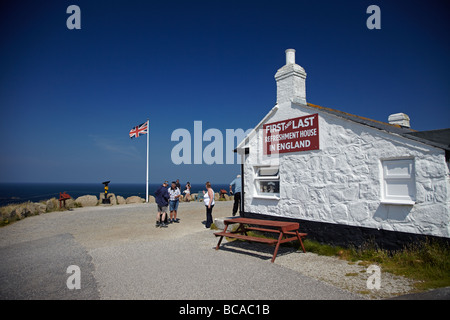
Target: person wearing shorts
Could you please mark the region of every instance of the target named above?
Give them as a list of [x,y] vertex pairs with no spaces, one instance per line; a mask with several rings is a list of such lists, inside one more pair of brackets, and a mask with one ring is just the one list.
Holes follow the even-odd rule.
[[179,201],[180,196],[181,198],[181,193],[179,188],[176,186],[176,182],[173,181],[171,184],[171,188],[167,189],[170,196],[169,205],[170,216],[169,223],[173,222],[178,223],[180,219],[177,219],[177,212]]
[[155,193],[155,199],[157,206],[158,213],[157,216],[156,225],[154,226],[159,227],[166,228],[167,224],[164,222],[166,218],[167,214],[168,201],[170,197],[167,187],[168,187],[168,183],[166,180]]

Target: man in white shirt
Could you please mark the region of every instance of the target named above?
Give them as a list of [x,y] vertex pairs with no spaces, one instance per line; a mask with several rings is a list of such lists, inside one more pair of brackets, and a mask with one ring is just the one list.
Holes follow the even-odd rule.
[[177,219],[177,212],[179,201],[180,196],[181,198],[181,193],[179,188],[176,187],[176,182],[172,181],[171,186],[168,190],[170,196],[169,200],[169,204],[170,216],[169,223],[173,222],[178,223],[180,219]]

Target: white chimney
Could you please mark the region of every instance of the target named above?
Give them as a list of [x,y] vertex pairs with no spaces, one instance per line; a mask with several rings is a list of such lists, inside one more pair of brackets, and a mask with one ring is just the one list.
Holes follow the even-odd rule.
[[395,114],[391,114],[388,118],[389,124],[398,125],[399,125],[403,127],[410,128],[410,120],[409,116],[403,113],[397,113]]
[[295,49],[288,49],[285,51],[286,55],[286,65],[293,64],[295,64]]
[[295,101],[299,103],[306,104],[306,73],[304,69],[300,66],[295,63],[295,49],[286,49],[286,65],[279,69],[276,74],[275,78],[277,85],[277,104]]

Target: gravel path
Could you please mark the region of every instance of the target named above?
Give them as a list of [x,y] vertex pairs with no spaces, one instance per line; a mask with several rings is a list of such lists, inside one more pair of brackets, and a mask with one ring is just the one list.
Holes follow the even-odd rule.
[[275,262],[281,265],[305,275],[326,282],[343,289],[355,293],[360,294],[369,299],[383,299],[406,294],[414,290],[414,281],[409,279],[381,271],[380,280],[380,289],[367,289],[367,280],[373,273],[367,273],[368,266],[359,265],[359,262],[353,263],[333,257],[320,256],[312,253],[307,253],[302,255],[289,254],[278,258]]
[[[171,224],[167,229],[155,228],[156,204],[141,204],[79,208],[72,211],[56,212],[30,217],[0,229],[0,299],[231,299],[378,299],[404,294],[411,290],[411,281],[381,272],[381,290],[368,290],[366,286],[367,275],[365,267],[334,258],[320,256],[309,253],[296,252],[291,248],[281,248],[274,264],[270,263],[274,248],[265,245],[235,241],[223,243],[219,251],[214,250],[217,240],[213,235],[213,231],[204,228],[205,210],[202,203],[180,203],[179,212],[180,224]],[[78,265],[81,270],[82,290],[68,290],[65,281],[71,275],[66,272],[68,265]],[[224,217],[230,215],[232,202],[217,202],[212,217]]]

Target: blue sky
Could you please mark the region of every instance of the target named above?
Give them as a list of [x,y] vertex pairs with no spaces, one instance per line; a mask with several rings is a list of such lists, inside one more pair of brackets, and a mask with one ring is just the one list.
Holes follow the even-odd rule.
[[[33,1],[7,1],[0,5],[1,50],[0,55],[0,182],[97,182],[108,180],[116,182],[145,183],[146,137],[131,140],[127,134],[132,127],[150,119],[150,184],[178,178],[182,181],[228,183],[239,171],[239,165],[174,165],[171,160],[171,150],[177,143],[170,140],[172,132],[181,127],[193,133],[194,121],[202,121],[203,131],[213,128],[224,130],[254,127],[274,105],[276,97],[275,72],[285,64],[285,48],[296,48],[296,60],[307,72],[307,102],[383,121],[392,113],[403,112],[410,116],[412,128],[420,131],[450,127],[450,84],[448,80],[450,54],[448,8],[442,1],[201,1]],[[377,4],[381,10],[381,30],[370,30],[366,28],[367,6]],[[81,8],[81,30],[68,30],[66,8],[73,3]]]

